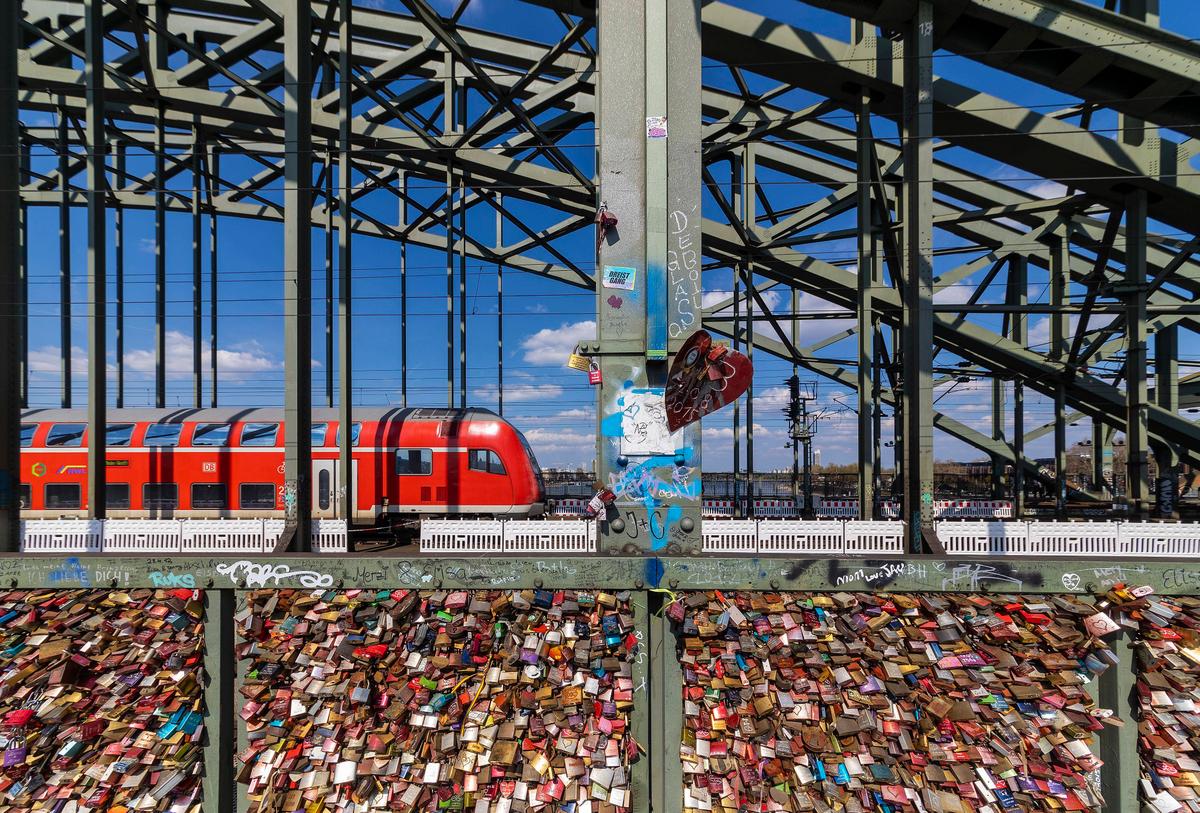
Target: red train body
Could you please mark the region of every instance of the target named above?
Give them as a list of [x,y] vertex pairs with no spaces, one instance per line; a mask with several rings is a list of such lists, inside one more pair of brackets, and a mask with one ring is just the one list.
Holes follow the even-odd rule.
[[[525,438],[513,426],[487,409],[361,408],[354,411],[352,520],[359,525],[382,525],[404,516],[478,515],[535,516],[543,512],[544,490],[540,469]],[[255,518],[284,516],[284,428],[281,409],[231,408],[210,409],[120,409],[108,411],[107,478],[107,515],[112,518]],[[36,408],[22,412],[21,495],[24,518],[84,517],[88,504],[86,411]],[[337,410],[313,409],[311,489],[313,517],[336,517],[339,506]]]

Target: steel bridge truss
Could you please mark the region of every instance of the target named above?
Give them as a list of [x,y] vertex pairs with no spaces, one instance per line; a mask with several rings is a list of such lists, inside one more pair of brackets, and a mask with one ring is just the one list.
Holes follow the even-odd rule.
[[[1193,389],[1178,379],[1179,348],[1198,327],[1200,193],[1190,129],[1200,122],[1200,46],[1159,27],[1154,0],[1124,0],[1112,11],[1076,0],[807,0],[846,17],[845,40],[804,30],[727,3],[657,0],[673,41],[697,42],[705,61],[694,80],[671,79],[672,106],[700,110],[700,130],[680,126],[681,148],[701,155],[703,272],[733,273],[733,292],[703,312],[707,328],[857,392],[863,517],[875,517],[882,412],[893,414],[913,549],[932,527],[932,434],[936,428],[991,455],[998,479],[1011,464],[1018,503],[1027,478],[1048,479],[1065,505],[1066,423],[1090,420],[1097,452],[1119,431],[1128,438],[1128,507],[1144,516],[1152,504],[1148,465],[1151,449],[1163,470],[1200,461],[1200,428],[1179,414]],[[400,0],[398,13],[332,0],[21,0],[0,13],[0,181],[21,195],[0,195],[0,341],[21,351],[0,364],[7,399],[0,434],[1,502],[16,520],[17,408],[28,400],[27,206],[52,206],[60,212],[63,403],[71,401],[70,209],[88,209],[89,421],[104,425],[106,321],[116,316],[115,401],[124,402],[123,212],[149,209],[155,219],[156,404],[166,405],[166,221],[189,215],[192,227],[193,394],[196,407],[217,398],[218,305],[216,235],[223,216],[279,221],[284,241],[286,469],[296,540],[308,540],[310,367],[312,228],[324,228],[329,275],[324,305],[329,358],[336,348],[340,380],[324,382],[350,420],[351,233],[444,251],[447,289],[447,401],[466,403],[466,263],[480,262],[594,289],[594,263],[574,259],[563,243],[595,225],[605,159],[567,145],[616,143],[598,114],[601,64],[652,85],[660,64],[605,62],[605,41],[595,29],[642,3],[594,2],[530,0],[559,22],[534,41],[465,25],[466,0],[446,17],[424,0]],[[966,60],[1072,97],[1070,105],[1027,108],[941,75]],[[982,430],[935,408],[934,388],[964,378],[991,383],[993,424]],[[1025,453],[1027,442],[1053,432],[1058,476],[1049,479]],[[852,325],[808,346],[798,340],[801,320],[844,319]],[[1025,392],[1053,399],[1055,420],[1043,427],[1025,426]],[[93,444],[88,490],[103,494],[103,447]],[[497,225],[482,235],[466,227],[471,211],[489,212]],[[1048,316],[1048,340],[1031,341],[1031,319]],[[377,193],[394,197],[395,218],[378,215]],[[825,302],[818,312],[796,310],[801,296]],[[341,482],[350,483],[349,438],[345,437]],[[628,172],[643,185],[647,166],[634,161]],[[115,268],[107,267],[107,240],[116,240]],[[110,280],[117,282],[115,308],[105,301]],[[745,422],[752,445],[752,401]]]

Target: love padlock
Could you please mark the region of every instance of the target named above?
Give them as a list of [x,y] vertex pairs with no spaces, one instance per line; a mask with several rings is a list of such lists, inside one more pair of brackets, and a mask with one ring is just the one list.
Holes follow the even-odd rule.
[[598,385],[602,383],[602,377],[599,365],[594,362],[592,362],[588,371],[588,376],[589,384],[594,385]]

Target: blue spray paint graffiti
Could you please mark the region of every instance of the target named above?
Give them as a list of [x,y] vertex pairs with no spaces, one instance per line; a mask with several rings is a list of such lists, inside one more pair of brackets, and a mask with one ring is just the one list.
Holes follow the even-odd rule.
[[78,581],[79,585],[86,588],[91,587],[89,574],[78,558],[72,557],[66,560],[63,566],[50,571],[48,575],[48,582],[53,583]]

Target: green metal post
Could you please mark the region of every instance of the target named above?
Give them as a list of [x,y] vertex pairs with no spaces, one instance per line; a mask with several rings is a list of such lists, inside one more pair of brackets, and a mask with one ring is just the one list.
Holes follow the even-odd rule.
[[87,245],[88,325],[88,405],[87,510],[88,518],[101,519],[106,516],[106,477],[107,353],[106,198],[107,144],[104,117],[104,21],[102,0],[86,0],[84,9],[86,52],[84,75],[86,86]]
[[[1178,358],[1178,326],[1173,324],[1159,328],[1154,339],[1155,356],[1156,398],[1158,406],[1173,413],[1179,411]],[[1169,443],[1159,443],[1154,450],[1158,473],[1158,481],[1156,491],[1156,514],[1162,518],[1178,518],[1176,499],[1179,461],[1179,448]]]
[[873,300],[873,287],[876,274],[875,236],[872,187],[873,136],[870,120],[870,97],[865,92],[860,95],[857,112],[857,187],[856,191],[858,256],[857,278],[858,286],[857,334],[858,342],[857,386],[858,392],[858,476],[859,518],[865,520],[875,519],[874,414],[878,406],[872,381],[875,323]]
[[351,128],[352,106],[351,83],[353,37],[352,32],[352,0],[341,0],[339,39],[339,77],[340,81],[339,128],[340,151],[339,162],[340,185],[339,272],[338,301],[339,404],[339,474],[338,483],[340,516],[349,524],[353,523],[355,486],[352,456],[352,383],[353,379],[352,328],[353,301],[352,282],[352,229],[351,205],[353,185],[351,158]]
[[[597,280],[598,340],[583,342],[583,351],[598,358],[602,381],[598,391],[597,478],[616,492],[617,499],[599,525],[601,551],[700,550],[700,425],[686,426],[670,438],[671,449],[652,454],[625,446],[621,434],[622,413],[631,398],[655,400],[664,394],[670,356],[700,325],[700,170],[696,160],[700,144],[699,11],[695,0],[652,0],[646,4],[602,5],[599,29],[599,200],[620,222],[600,240]],[[605,267],[634,268],[632,291],[604,286]],[[652,480],[668,484],[669,497],[661,489],[645,490]]]
[[[21,172],[18,91],[18,34],[21,24],[21,3],[10,3],[0,14],[0,189],[15,190],[19,187]],[[14,191],[0,196],[0,342],[7,348],[21,347],[25,340],[26,326],[22,311],[21,213],[19,195]],[[20,488],[20,400],[8,396],[0,406],[0,552],[17,552],[21,545],[19,492]],[[20,353],[0,352],[0,391],[8,393],[25,392],[22,382],[24,363]]]
[[937,543],[934,522],[933,491],[933,411],[932,386],[933,344],[933,217],[933,147],[932,66],[934,22],[932,4],[929,0],[917,0],[905,37],[903,135],[904,155],[905,249],[903,303],[906,314],[904,334],[904,495],[909,551],[916,554]]
[[205,722],[203,800],[204,810],[223,811],[233,810],[233,798],[235,794],[234,757],[236,745],[233,726],[237,705],[233,626],[235,591],[227,589],[205,590],[204,655],[205,682],[204,701],[207,713]]
[[1065,380],[1070,342],[1068,336],[1068,317],[1065,311],[1069,294],[1071,226],[1069,220],[1050,240],[1050,300],[1053,310],[1050,316],[1051,356],[1060,367],[1061,373],[1055,384],[1054,405],[1055,512],[1058,519],[1065,520],[1067,511],[1066,448],[1066,421]]
[[[1024,516],[1025,498],[1024,436],[1024,382],[1017,376],[1013,383],[1013,431],[1012,446],[1014,454],[1013,492],[1013,519],[1020,519]],[[1008,299],[1011,304],[1024,306],[1028,299],[1028,261],[1025,255],[1014,255],[1010,261]],[[1009,337],[1021,347],[1027,346],[1028,336],[1028,322],[1025,314],[1018,309],[1012,314]]]
[[1127,478],[1126,500],[1131,519],[1147,519],[1149,511],[1148,431],[1148,398],[1146,378],[1147,360],[1146,306],[1147,302],[1146,263],[1146,242],[1147,196],[1145,190],[1137,189],[1126,195],[1125,292],[1127,345],[1125,364],[1126,396],[1127,400],[1126,423]]
[[311,269],[312,132],[311,109],[311,6],[302,0],[289,0],[284,5],[284,94],[285,159],[284,222],[285,446],[284,499],[286,529],[281,542],[302,553],[311,550]]
[[1100,757],[1104,764],[1101,770],[1101,792],[1105,800],[1104,813],[1121,813],[1138,810],[1138,785],[1140,764],[1138,741],[1136,682],[1138,671],[1138,654],[1130,645],[1132,637],[1129,631],[1123,630],[1107,640],[1108,645],[1119,655],[1119,663],[1103,673],[1099,680],[1099,706],[1112,710],[1126,724],[1118,728],[1106,727],[1100,737]]

